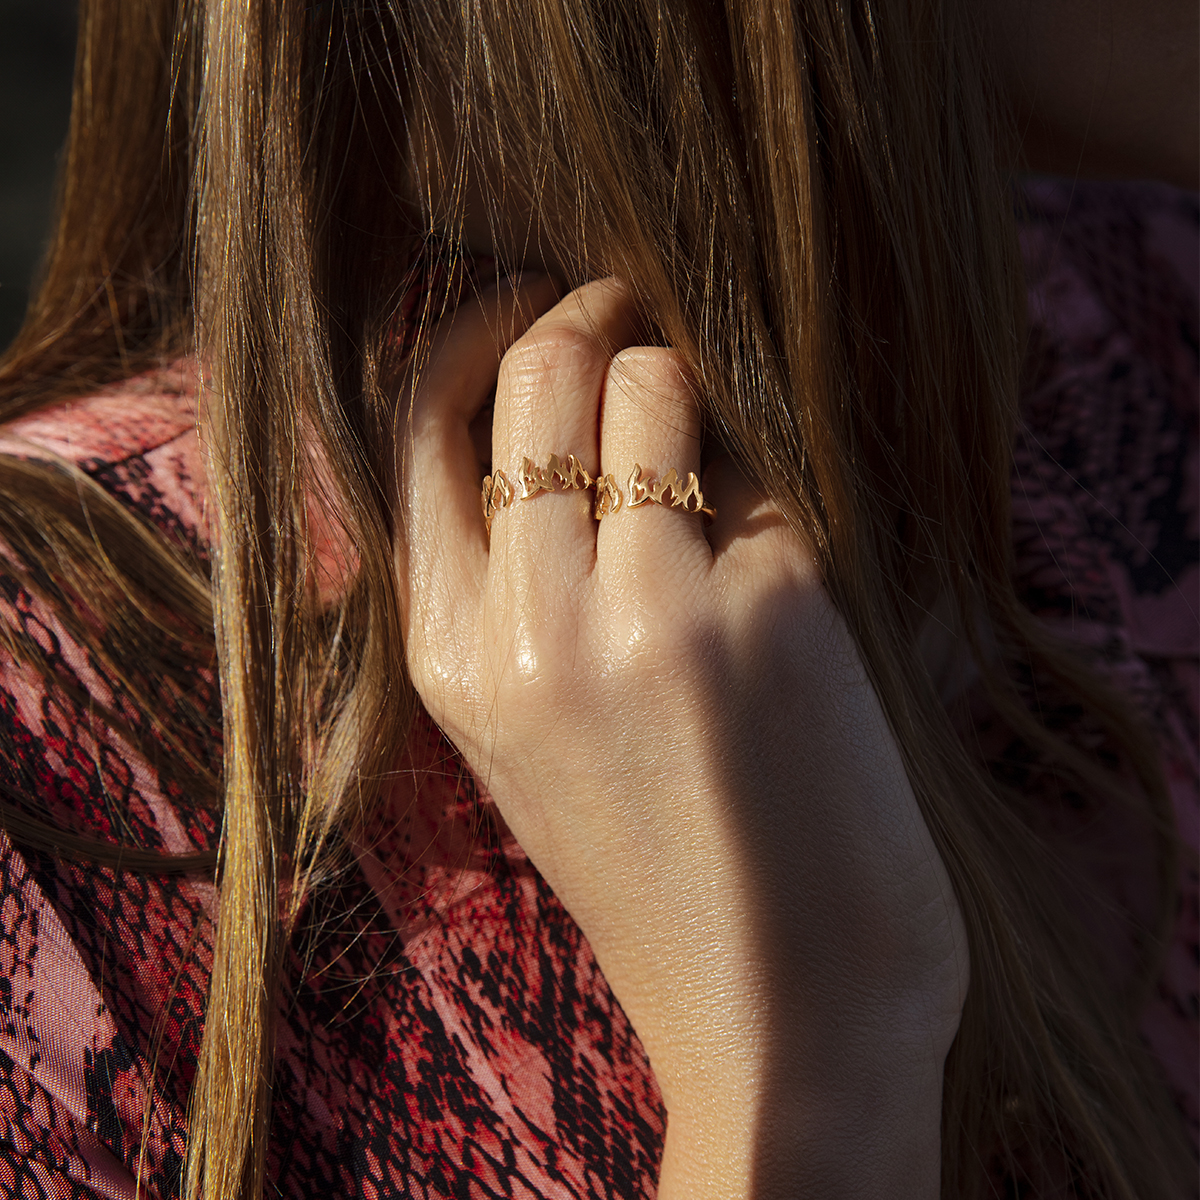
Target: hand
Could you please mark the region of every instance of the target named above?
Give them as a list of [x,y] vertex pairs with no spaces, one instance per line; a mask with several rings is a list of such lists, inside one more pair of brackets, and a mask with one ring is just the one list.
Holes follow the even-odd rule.
[[672,350],[637,345],[637,322],[624,287],[612,280],[590,284],[557,303],[549,281],[503,290],[457,312],[438,333],[433,358],[409,390],[411,422],[396,451],[402,517],[396,553],[410,675],[425,705],[491,792],[514,834],[581,927],[648,1052],[670,1115],[660,1195],[936,1196],[942,1065],[956,1029],[967,980],[965,938],[953,893],[913,797],[892,738],[848,632],[831,605],[806,546],[728,459],[711,465],[702,483],[716,520],[650,504],[594,520],[590,491],[549,491],[497,511],[489,540],[480,508],[481,469],[469,428],[495,386],[492,462],[514,478],[522,460],[574,453],[593,476],[609,471],[623,484],[635,462],[652,474],[701,472],[698,408],[685,370]]

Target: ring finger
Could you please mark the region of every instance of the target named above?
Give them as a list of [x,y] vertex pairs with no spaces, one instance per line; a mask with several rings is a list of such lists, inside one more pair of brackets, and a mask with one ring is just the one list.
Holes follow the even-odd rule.
[[614,476],[623,496],[622,509],[601,521],[598,550],[604,559],[639,571],[648,564],[659,572],[673,560],[701,563],[711,559],[700,508],[704,501],[699,487],[700,459],[700,419],[690,375],[676,352],[668,348],[640,346],[623,351],[613,359],[605,385],[601,426],[601,468]]
[[[493,470],[503,472],[514,495],[496,510],[492,523],[489,574],[513,585],[569,597],[591,568],[595,553],[594,493],[577,474],[571,479],[568,456],[572,455],[590,478],[598,475],[600,459],[598,409],[610,359],[636,337],[636,315],[624,286],[612,279],[590,283],[572,293],[544,316],[511,348],[501,364],[496,393],[492,454]],[[560,462],[560,474],[551,477],[551,454]]]

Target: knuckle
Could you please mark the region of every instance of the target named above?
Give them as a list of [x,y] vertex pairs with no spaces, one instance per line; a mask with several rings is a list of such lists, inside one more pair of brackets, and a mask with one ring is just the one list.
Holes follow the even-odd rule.
[[666,347],[638,346],[620,350],[612,359],[611,374],[638,383],[654,383],[675,389],[690,390],[689,372],[682,357],[676,350]]
[[621,399],[645,413],[676,422],[684,415],[686,432],[694,433],[692,420],[686,416],[695,408],[696,395],[686,363],[675,350],[661,347],[634,347],[621,351],[613,358],[605,384],[605,400]]
[[534,328],[511,347],[501,361],[498,384],[519,392],[590,369],[603,360],[604,352],[595,339],[580,330],[558,324]]

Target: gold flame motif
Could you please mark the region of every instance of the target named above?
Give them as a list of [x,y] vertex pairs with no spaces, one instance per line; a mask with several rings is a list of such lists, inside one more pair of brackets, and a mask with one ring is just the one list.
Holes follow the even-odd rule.
[[613,475],[609,473],[595,480],[595,484],[597,492],[594,510],[594,517],[598,521],[611,514],[617,512],[621,508],[623,497]]
[[561,490],[582,490],[592,487],[595,481],[574,455],[570,454],[563,460],[551,453],[545,467],[539,467],[528,457],[523,458],[519,477],[522,490],[519,498],[528,499],[542,491]]
[[[502,470],[484,477],[481,498],[485,522],[489,535],[495,511],[508,506],[515,498],[526,500],[544,491],[596,489],[593,515],[597,521],[620,510],[625,498],[612,473],[593,478],[572,453],[562,459],[551,453],[544,468],[523,456],[518,478],[520,490],[516,490]],[[628,507],[632,509],[650,503],[714,517],[715,509],[705,504],[696,475],[690,471],[686,480],[682,481],[673,467],[660,480],[644,476],[642,466],[636,463],[628,478]]]
[[678,507],[689,513],[701,513],[710,517],[715,516],[715,509],[706,505],[695,473],[689,472],[686,481],[680,481],[676,468],[671,468],[661,481],[644,477],[641,465],[636,463],[626,483],[629,495],[628,507],[632,509],[647,503],[655,503],[665,507]]
[[513,498],[514,492],[511,484],[504,472],[498,469],[494,474],[485,476],[482,486],[482,504],[486,528],[489,534],[495,512],[498,508],[506,507]]

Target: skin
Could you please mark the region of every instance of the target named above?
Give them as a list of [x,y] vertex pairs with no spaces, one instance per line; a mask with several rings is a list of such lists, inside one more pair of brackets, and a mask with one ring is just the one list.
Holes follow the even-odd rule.
[[[968,950],[957,904],[852,641],[825,594],[807,548],[728,460],[710,463],[702,484],[715,521],[650,505],[594,521],[586,493],[546,493],[498,512],[489,539],[479,505],[479,479],[491,461],[514,477],[523,455],[576,454],[590,473],[611,472],[623,483],[635,461],[653,473],[700,471],[699,421],[691,385],[671,349],[641,345],[622,285],[602,279],[563,298],[547,276],[525,277],[462,307],[440,327],[431,363],[400,397],[412,417],[397,445],[399,535],[395,546],[409,670],[423,702],[490,790],[514,834],[580,925],[647,1050],[669,1111],[661,1197],[934,1197],[939,1193],[941,1076],[969,982]],[[1014,163],[1040,171],[1197,183],[1197,7],[1189,0],[980,0],[996,72],[1015,119]],[[460,216],[469,248],[538,267],[536,230],[522,213],[501,218],[524,235],[497,237],[475,182],[468,177]],[[453,120],[448,111],[431,113],[417,182],[437,210],[439,146],[452,143]]]
[[397,547],[410,675],[429,710],[487,784],[511,829],[580,925],[647,1050],[670,1114],[660,1196],[937,1196],[942,1064],[956,1030],[969,974],[965,937],[952,889],[917,808],[894,743],[848,633],[829,602],[806,546],[727,460],[709,468],[703,484],[716,520],[650,505],[594,520],[587,492],[546,493],[498,512],[488,541],[479,504],[480,468],[469,428],[495,386],[492,461],[516,466],[524,453],[575,452],[588,470],[626,477],[635,461],[655,472],[700,470],[699,417],[692,388],[672,350],[639,345],[626,292],[615,280],[597,281],[557,302],[552,283],[545,279],[493,292],[446,324],[433,363],[410,390],[412,421],[397,462],[406,526]]

